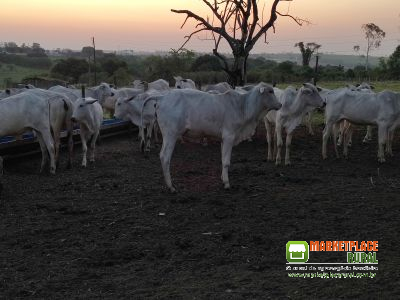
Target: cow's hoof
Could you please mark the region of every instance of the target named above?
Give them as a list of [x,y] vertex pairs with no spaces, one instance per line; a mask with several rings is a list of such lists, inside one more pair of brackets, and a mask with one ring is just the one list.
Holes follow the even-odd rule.
[[228,183],[224,183],[224,189],[226,190],[230,189],[230,184]]
[[285,161],[285,165],[288,166],[292,165],[291,164],[291,162],[289,161]]
[[172,193],[176,193],[177,191],[175,187],[171,186],[172,187],[169,187],[170,192]]

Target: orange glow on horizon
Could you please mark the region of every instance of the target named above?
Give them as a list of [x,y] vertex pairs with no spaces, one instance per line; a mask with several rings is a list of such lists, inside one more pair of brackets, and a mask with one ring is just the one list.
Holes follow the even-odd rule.
[[[95,37],[102,49],[166,50],[179,47],[184,41],[184,37],[194,29],[195,22],[189,21],[181,31],[180,27],[186,16],[173,13],[169,9],[189,9],[200,14],[206,18],[210,11],[201,0],[111,0],[2,0],[2,10],[0,10],[0,34],[2,41],[14,41],[18,43],[27,43],[38,42],[46,48],[66,48],[79,49],[89,43],[91,35]],[[336,48],[332,46],[332,51],[339,47],[341,43],[348,43],[344,49],[351,49],[350,45],[363,39],[360,27],[365,23],[374,22],[387,32],[387,40],[391,37],[392,41],[400,35],[398,27],[400,24],[398,0],[365,1],[361,0],[342,0],[332,1],[310,0],[295,0],[280,3],[278,7],[283,14],[287,12],[311,21],[312,25],[300,27],[288,18],[279,18],[276,24],[276,34],[268,33],[269,46],[258,41],[257,51],[265,51],[274,52],[274,47],[279,51],[293,52],[293,42],[304,41],[311,41],[323,43],[322,51],[330,48],[323,45],[332,42],[329,38],[337,42]],[[186,47],[190,49],[211,50],[212,43],[195,38]],[[265,19],[269,17],[270,1],[266,1]],[[349,35],[355,37],[350,40]]]

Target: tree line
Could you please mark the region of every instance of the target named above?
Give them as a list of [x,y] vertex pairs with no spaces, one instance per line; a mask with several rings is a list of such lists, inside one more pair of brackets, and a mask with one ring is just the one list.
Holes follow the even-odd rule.
[[[11,53],[0,52],[0,63],[10,64],[41,69],[40,74],[45,70],[49,77],[56,78],[73,83],[79,83],[94,85],[94,72],[97,72],[97,82],[105,81],[121,86],[128,85],[135,79],[151,81],[161,78],[166,79],[172,86],[174,82],[173,76],[179,75],[184,77],[193,79],[199,86],[212,83],[227,81],[227,74],[224,70],[220,60],[213,54],[201,54],[185,49],[180,51],[172,50],[167,55],[137,55],[121,56],[114,53],[105,53],[100,50],[96,50],[96,64],[93,59],[93,49],[85,46],[81,51],[77,51],[67,56],[47,57],[36,57]],[[276,61],[267,59],[259,55],[250,55],[247,61],[247,79],[249,83],[264,81],[265,82],[288,83],[292,82],[309,81],[314,78],[325,81],[329,81],[394,80],[400,80],[400,45],[388,59],[381,58],[379,65],[368,70],[361,64],[353,68],[346,68],[341,65],[320,65],[316,74],[315,69],[306,64],[299,65],[291,61]],[[234,62],[234,57],[226,57],[228,62]],[[323,53],[320,61],[323,62]]]

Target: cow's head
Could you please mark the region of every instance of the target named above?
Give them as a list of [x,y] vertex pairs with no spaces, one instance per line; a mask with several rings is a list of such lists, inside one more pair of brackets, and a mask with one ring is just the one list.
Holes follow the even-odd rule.
[[309,83],[304,83],[302,87],[299,89],[298,93],[298,97],[301,97],[301,101],[307,105],[314,107],[318,107],[321,108],[325,106],[326,102],[324,101],[319,93],[319,90],[313,84]]
[[97,99],[89,98],[79,98],[74,104],[74,108],[71,119],[74,122],[80,122],[85,123],[90,117],[91,119],[91,106],[98,101]]
[[260,83],[259,85],[253,88],[251,93],[254,94],[254,92],[259,94],[263,100],[263,102],[266,107],[268,111],[271,110],[279,110],[282,106],[281,104],[277,99],[275,95],[274,90],[272,86],[264,83]]

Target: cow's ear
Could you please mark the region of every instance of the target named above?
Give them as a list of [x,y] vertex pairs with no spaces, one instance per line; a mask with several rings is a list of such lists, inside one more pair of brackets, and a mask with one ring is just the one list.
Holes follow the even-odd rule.
[[187,79],[182,79],[183,82],[187,82]]
[[6,89],[5,92],[8,96],[9,95],[11,94],[11,90],[10,89]]
[[360,83],[358,83],[354,86],[356,87],[360,86]]
[[263,94],[265,90],[265,87],[261,87],[260,89],[260,93]]
[[98,101],[97,99],[92,99],[88,101],[85,101],[86,104],[92,104]]
[[372,89],[374,89],[376,88],[372,85],[370,85],[371,90]]
[[318,92],[321,92],[322,90],[322,88],[318,87],[317,87]]

